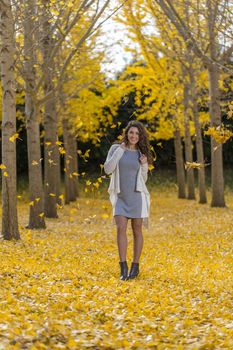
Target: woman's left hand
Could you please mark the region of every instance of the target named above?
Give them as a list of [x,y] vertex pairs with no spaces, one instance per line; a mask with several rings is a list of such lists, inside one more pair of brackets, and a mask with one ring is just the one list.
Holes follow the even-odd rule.
[[145,164],[147,161],[147,157],[143,154],[142,154],[139,159],[141,164]]

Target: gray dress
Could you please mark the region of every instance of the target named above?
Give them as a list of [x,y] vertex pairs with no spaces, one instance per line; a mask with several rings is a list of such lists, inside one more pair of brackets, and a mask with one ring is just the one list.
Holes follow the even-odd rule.
[[118,193],[118,197],[116,203],[114,215],[120,215],[124,216],[128,218],[141,218],[142,206],[142,196],[141,192],[135,190],[136,188],[136,181],[137,175],[140,165],[139,159],[140,155],[139,150],[125,150],[125,151],[119,162],[120,186],[120,193]]

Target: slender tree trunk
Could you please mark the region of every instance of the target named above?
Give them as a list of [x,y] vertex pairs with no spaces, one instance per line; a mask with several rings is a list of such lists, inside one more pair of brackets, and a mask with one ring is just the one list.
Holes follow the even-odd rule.
[[206,192],[205,179],[204,157],[203,143],[201,129],[199,119],[197,101],[197,96],[196,92],[194,71],[192,71],[190,75],[191,85],[191,93],[190,95],[192,106],[194,120],[196,136],[196,143],[197,161],[202,165],[198,170],[198,177],[199,197],[199,203],[203,204],[207,202]]
[[[186,162],[188,162],[192,163],[193,161],[192,146],[192,142],[190,132],[190,126],[189,105],[189,88],[190,88],[189,84],[185,84],[184,89],[184,103],[183,101],[184,107],[184,116],[185,136],[185,156]],[[195,199],[195,190],[194,173],[193,168],[187,168],[187,183],[188,193],[187,198],[190,199]]]
[[[221,117],[219,83],[219,75],[220,77],[219,67],[216,62],[218,54],[217,53],[219,49],[218,46],[218,38],[216,26],[216,20],[215,5],[209,0],[206,1],[207,9],[208,26],[209,40],[209,49],[210,55],[212,62],[208,64],[209,84],[210,108],[210,112],[211,126],[216,128],[217,127],[221,127]],[[217,143],[213,137],[211,137],[211,172],[212,192],[212,196],[211,207],[225,207],[224,190],[223,164],[222,153],[222,144]]]
[[56,191],[56,195],[57,203],[58,205],[62,205],[62,201],[60,196],[61,194],[61,161],[60,156],[59,147],[56,148],[55,157],[55,163],[57,164],[57,168],[56,169],[57,173],[56,178],[57,178]]
[[198,177],[199,197],[199,203],[203,204],[208,202],[207,201],[206,192],[205,179],[204,156],[203,143],[201,129],[198,114],[197,106],[194,106],[193,108],[196,137],[196,143],[197,161],[202,165],[198,170]]
[[11,5],[11,1],[7,0],[1,0],[0,5],[0,27],[1,49],[1,73],[2,95],[2,168],[5,166],[5,169],[2,169],[2,231],[3,238],[8,240],[20,238],[18,227],[17,204],[16,171],[16,148],[14,136],[16,132],[16,107],[15,84],[15,76],[14,68],[15,64],[14,60],[15,50],[14,25]]
[[[45,216],[51,218],[57,218],[57,188],[58,184],[57,173],[57,169],[58,167],[56,154],[57,150],[57,124],[55,107],[52,98],[46,102],[45,107],[44,127],[45,133],[44,141],[45,145],[44,150],[44,172],[45,192]],[[50,91],[51,86],[50,84],[45,86],[45,91]]]
[[69,125],[67,120],[63,118],[63,134],[65,150],[65,203],[67,204],[71,201],[75,201],[78,193],[77,192],[77,178],[75,173],[77,173],[77,161],[75,161],[75,157],[77,160],[77,149],[75,146],[74,142],[74,138],[72,134],[69,129]]
[[[71,132],[71,150],[72,164],[72,168],[73,174],[78,174],[78,164],[77,147],[77,141],[75,136]],[[78,184],[78,179],[77,175],[74,175],[73,183],[74,191],[74,195],[76,198],[79,197]]]
[[69,148],[69,142],[68,123],[67,121],[64,117],[63,122],[63,137],[65,152],[64,166],[65,176],[65,204],[69,204],[71,199],[71,190],[70,183],[71,169],[70,165]]
[[[211,207],[225,207],[224,190],[223,164],[222,153],[222,145],[215,141],[213,137],[211,137],[211,172],[212,192],[212,196]],[[217,64],[213,63],[208,66],[209,80],[210,105],[211,126],[216,127],[221,126],[221,113],[219,97],[219,70]]]
[[[57,118],[55,100],[55,93],[52,93],[50,98],[45,103],[44,127],[45,135],[44,140],[45,144],[44,151],[44,171],[45,193],[45,216],[51,218],[57,218],[57,204],[58,182],[59,184],[58,175],[59,168],[58,165],[58,146],[56,143],[58,139],[57,132],[58,125],[57,124]],[[52,42],[48,10],[46,3],[44,1],[44,16],[42,20],[43,32],[42,46],[43,48],[43,73],[45,77],[44,82],[44,91],[45,95],[54,90],[53,77],[54,64],[48,64],[50,53],[53,47]]]
[[184,163],[182,146],[179,128],[177,127],[175,128],[174,137],[175,154],[176,162],[177,181],[178,183],[178,198],[186,198],[185,183],[185,178]]
[[30,207],[29,221],[28,228],[35,229],[45,228],[44,211],[44,198],[42,176],[41,156],[39,124],[36,111],[36,107],[34,102],[34,98],[31,93],[35,86],[35,70],[32,63],[35,62],[34,44],[33,25],[33,17],[35,14],[34,10],[35,6],[33,0],[28,0],[25,7],[24,37],[24,52],[26,57],[24,66],[26,86],[25,101],[25,113],[26,117],[27,139],[28,158],[29,180],[29,189],[30,201],[32,204]]

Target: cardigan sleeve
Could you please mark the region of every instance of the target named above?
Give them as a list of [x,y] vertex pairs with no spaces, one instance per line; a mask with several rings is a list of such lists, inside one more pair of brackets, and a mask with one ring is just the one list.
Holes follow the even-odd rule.
[[105,173],[109,175],[110,174],[114,171],[118,163],[124,152],[124,148],[118,145],[119,144],[115,144],[113,145],[112,145],[108,153],[107,158],[104,164],[104,167]]
[[146,183],[146,182],[148,178],[148,164],[147,162],[143,164],[141,164],[141,166],[142,176],[145,183]]

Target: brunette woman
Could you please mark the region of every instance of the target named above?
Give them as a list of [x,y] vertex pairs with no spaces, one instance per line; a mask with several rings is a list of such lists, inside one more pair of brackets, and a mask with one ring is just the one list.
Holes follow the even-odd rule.
[[[150,203],[150,196],[145,184],[147,180],[148,172],[148,163],[152,163],[152,157],[147,133],[142,123],[138,121],[130,121],[125,129],[121,141],[112,145],[108,153],[107,158],[104,164],[104,169],[107,174],[112,174],[110,184],[108,190],[113,209],[113,214],[117,228],[117,240],[120,263],[120,279],[125,280],[132,279],[138,276],[139,272],[139,262],[143,246],[142,223],[148,228],[148,223]],[[127,251],[127,234],[126,236],[127,224],[130,218],[133,232],[134,242],[133,259],[129,273],[126,259]]]

